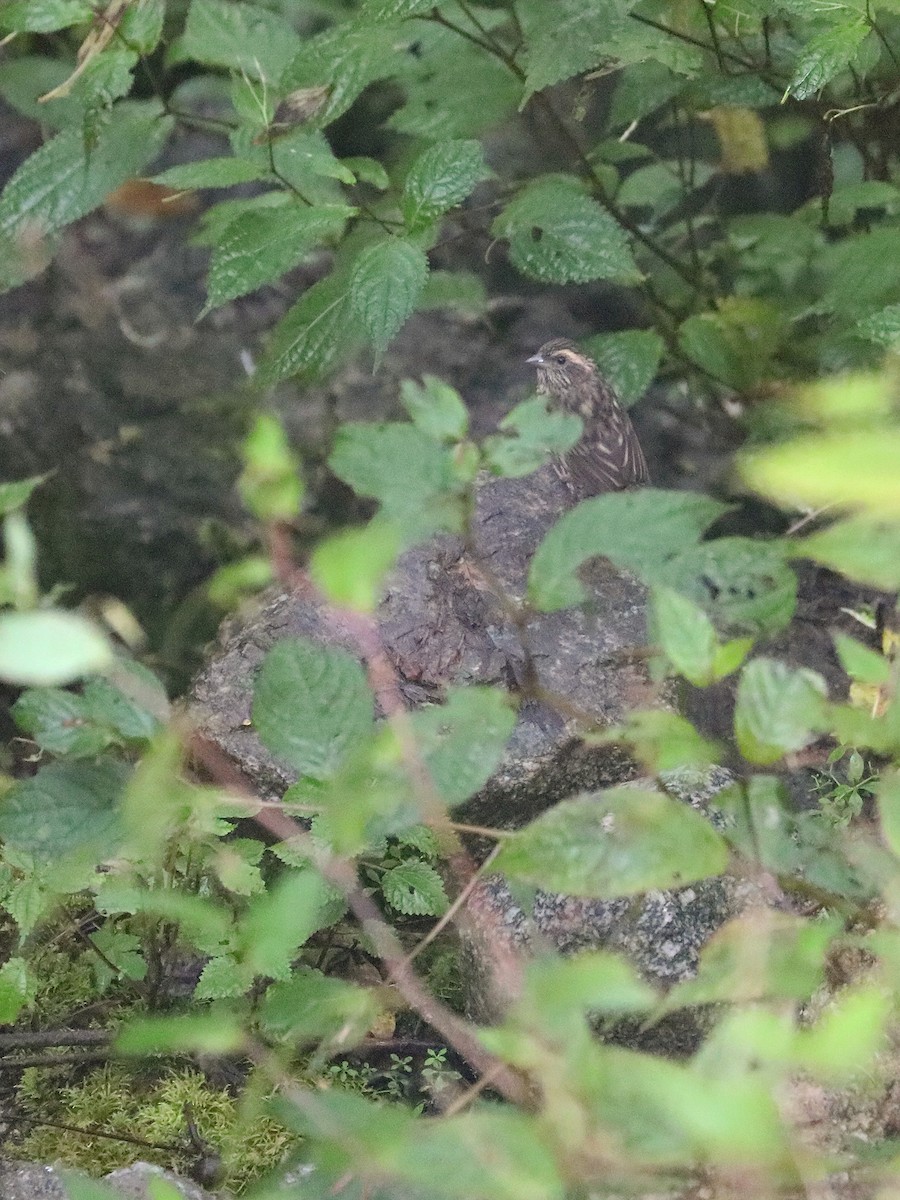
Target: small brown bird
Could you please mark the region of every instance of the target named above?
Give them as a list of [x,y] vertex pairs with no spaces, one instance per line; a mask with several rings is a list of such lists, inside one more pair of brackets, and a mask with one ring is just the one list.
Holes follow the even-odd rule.
[[569,340],[559,338],[548,342],[526,361],[537,367],[539,393],[548,396],[565,410],[581,417],[584,425],[582,437],[570,451],[556,459],[554,464],[560,476],[579,499],[649,483],[649,477],[643,453],[630,418],[594,361],[585,355]]

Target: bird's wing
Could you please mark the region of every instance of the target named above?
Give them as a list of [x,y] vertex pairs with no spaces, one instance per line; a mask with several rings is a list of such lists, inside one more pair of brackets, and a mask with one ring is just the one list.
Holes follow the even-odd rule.
[[626,412],[617,406],[611,410],[607,409],[601,421],[591,425],[576,446],[564,456],[565,470],[573,489],[580,499],[650,482],[645,459],[635,431]]

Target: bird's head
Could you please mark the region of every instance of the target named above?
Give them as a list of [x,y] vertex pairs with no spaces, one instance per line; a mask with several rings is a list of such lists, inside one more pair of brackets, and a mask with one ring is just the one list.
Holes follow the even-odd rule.
[[597,379],[598,371],[596,364],[576,347],[574,343],[566,339],[559,338],[546,342],[536,354],[525,360],[537,368],[539,392],[553,396],[565,402],[571,395]]

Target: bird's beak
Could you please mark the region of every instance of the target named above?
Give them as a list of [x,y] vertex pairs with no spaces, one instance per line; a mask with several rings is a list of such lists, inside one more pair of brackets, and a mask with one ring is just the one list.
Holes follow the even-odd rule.
[[534,365],[543,365],[545,360],[540,354],[535,354],[525,360],[527,364]]

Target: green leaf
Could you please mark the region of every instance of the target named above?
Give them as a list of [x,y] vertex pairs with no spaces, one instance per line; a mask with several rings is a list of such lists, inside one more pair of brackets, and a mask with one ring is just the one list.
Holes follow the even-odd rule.
[[255,687],[252,714],[253,724],[267,748],[302,773],[317,779],[325,779],[336,770],[352,748],[371,731],[373,719],[373,700],[361,665],[345,651],[298,638],[279,641],[264,659]]
[[638,492],[607,495],[587,500],[562,517],[544,539],[533,558],[529,580],[529,598],[545,612],[580,602],[586,593],[575,573],[589,558],[605,555],[618,566],[642,573],[660,567],[689,545],[697,541],[706,527],[726,510],[725,506],[707,497],[692,493],[646,489]]
[[342,165],[353,174],[355,180],[369,185],[379,190],[386,190],[390,185],[390,179],[384,166],[376,159],[366,156],[350,156],[340,160]]
[[348,282],[344,275],[334,273],[310,287],[282,319],[273,332],[266,356],[256,377],[262,386],[269,386],[293,375],[309,380],[322,377],[343,355],[348,355],[355,350],[359,340],[357,324],[352,315]]
[[572,1011],[588,1014],[605,1013],[629,1013],[645,1011],[654,1007],[659,999],[653,989],[640,979],[634,967],[623,958],[605,951],[594,950],[581,952],[565,958],[554,955],[546,955],[529,964],[526,970],[524,993],[519,1005],[525,1015],[532,1011],[544,1028],[552,1028],[556,1020]]
[[371,84],[392,74],[405,43],[392,22],[350,21],[343,22],[306,39],[282,76],[281,87],[285,94],[300,88],[326,86],[330,89],[325,103],[308,124],[321,129],[347,111],[363,90]]
[[705,687],[737,669],[752,644],[751,639],[743,639],[739,645],[734,645],[731,653],[722,655],[723,647],[719,645],[713,624],[700,607],[685,596],[670,588],[656,587],[653,591],[653,620],[655,630],[665,654],[676,670],[696,686]]
[[138,0],[138,2],[128,6],[122,16],[117,32],[122,41],[131,49],[143,55],[149,55],[155,50],[162,36],[166,7],[165,0]]
[[623,23],[632,4],[624,0],[557,0],[551,5],[532,1],[523,7],[526,41],[526,88],[522,104],[533,94],[598,65],[608,59],[610,38]]
[[302,50],[303,42],[288,22],[273,12],[244,0],[237,5],[223,0],[192,0],[184,32],[179,44],[179,55],[207,65],[220,67],[272,83],[277,82],[294,56]]
[[781,542],[728,536],[687,546],[667,562],[637,570],[648,583],[662,582],[692,599],[704,609],[720,631],[755,635],[776,632],[788,624],[795,609],[797,589],[796,575],[785,561],[786,545]]
[[717,311],[695,314],[684,320],[679,331],[679,345],[684,353],[709,374],[738,390],[748,390],[765,377],[768,365],[778,347],[783,330],[782,319],[772,303],[751,297],[734,297],[723,301]]
[[[900,430],[859,428],[838,430],[820,435],[797,438],[791,442],[745,453],[741,465],[741,473],[754,489],[792,506],[803,504],[813,507],[843,505],[868,509],[874,518],[900,515],[900,473],[896,470],[900,455]],[[828,540],[821,535],[813,535],[826,545]]]
[[518,269],[538,280],[551,283],[586,282],[596,279],[609,279],[624,283],[636,283],[641,277],[635,263],[625,234],[612,217],[584,192],[581,184],[573,176],[545,175],[527,185],[493,222],[492,231],[495,237],[508,239],[511,260]]
[[726,1003],[741,1004],[782,999],[808,1000],[823,981],[826,955],[837,929],[834,921],[813,922],[769,909],[759,909],[733,919],[717,931],[702,950],[697,976],[678,985],[667,997],[666,1006],[673,1008],[698,1004]]
[[869,984],[857,983],[841,990],[825,1008],[815,1025],[798,1031],[796,1051],[800,1066],[814,1077],[828,1082],[843,1081],[851,1084],[877,1068],[877,1058],[889,1048],[888,1024],[892,1011],[891,995],[878,980]]
[[[389,128],[399,133],[433,141],[478,136],[514,114],[522,93],[522,84],[505,64],[459,34],[428,22],[417,22],[414,27],[421,54],[406,54],[398,73],[398,82],[406,89],[406,102],[392,114],[387,123]],[[479,20],[495,20],[502,14],[479,9]],[[469,24],[471,33],[478,37],[478,31]],[[461,28],[468,23],[462,18]]]
[[48,479],[50,475],[33,476],[22,480],[0,483],[0,516],[4,516],[9,513],[24,506],[27,502],[34,490]]
[[450,905],[440,876],[434,867],[420,860],[408,860],[385,872],[380,881],[385,900],[397,911],[405,915],[438,916],[443,914]]
[[628,330],[622,332],[596,335],[586,341],[586,349],[594,359],[624,405],[629,406],[641,398],[655,377],[664,348],[663,340],[656,332],[645,330]]
[[242,183],[254,182],[267,177],[269,173],[268,168],[258,163],[231,156],[223,156],[174,166],[152,177],[153,182],[175,189],[216,188],[230,187]]
[[19,957],[10,957],[0,967],[0,1023],[7,1025],[15,1024],[22,1010],[29,1001],[31,990],[26,961]]
[[326,976],[319,971],[300,966],[293,974],[291,979],[273,984],[267,991],[262,1003],[260,1015],[264,1030],[276,1036],[299,1042],[339,1039],[342,1044],[352,1044],[363,1037],[378,1015],[378,1003],[372,992],[344,980]]
[[43,268],[44,263],[34,261],[34,233],[50,234],[91,211],[114,189],[127,179],[139,174],[146,163],[156,156],[172,128],[172,118],[160,116],[157,104],[126,102],[116,106],[106,123],[101,125],[91,145],[87,148],[81,128],[65,129],[31,155],[8,182],[0,198],[0,244],[4,264],[0,271],[0,288],[14,286]]
[[[44,123],[51,128],[58,128],[67,123],[64,119],[54,119],[54,107],[37,99],[59,86],[70,76],[72,68],[68,62],[35,54],[31,54],[8,60],[0,64],[0,93],[7,102],[25,116]],[[0,8],[0,15],[8,10]],[[0,16],[0,28],[2,28],[2,16]]]
[[852,516],[837,521],[826,528],[797,541],[797,556],[814,560],[859,582],[890,590],[900,589],[900,523],[883,522],[868,516]]
[[347,422],[338,431],[328,464],[336,475],[361,495],[375,498],[381,502],[384,515],[397,524],[406,539],[420,537],[439,528],[457,528],[460,516],[451,503],[457,487],[451,451],[413,425],[396,423],[378,424]]
[[208,300],[204,313],[277,279],[300,262],[315,246],[339,236],[355,209],[342,205],[307,207],[298,203],[272,208],[263,208],[240,216],[230,224],[214,249],[207,282]]
[[393,567],[402,548],[401,539],[396,528],[387,522],[375,519],[366,527],[342,531],[317,544],[310,561],[310,573],[314,581],[333,603],[362,612],[373,612],[382,597],[384,578]]
[[457,441],[465,438],[468,428],[468,412],[457,390],[433,375],[425,374],[421,384],[409,379],[401,382],[401,399],[404,407],[415,425],[431,438],[437,440]]
[[0,8],[0,31],[14,33],[28,32],[49,33],[92,20],[94,16],[94,7],[90,0],[10,0]]
[[338,921],[346,906],[344,902],[314,869],[288,870],[264,893],[254,898],[241,924],[239,950],[242,961],[253,975],[284,979],[289,975],[290,965],[298,950],[316,930]]
[[738,686],[735,719],[735,731],[740,752],[751,762],[767,764],[779,761],[785,753],[803,749],[824,726],[824,716],[827,687],[821,675],[807,669],[794,669],[779,660],[759,656],[744,667]]
[[442,799],[451,807],[465,801],[485,784],[498,764],[515,724],[516,716],[505,694],[496,689],[473,686],[450,689],[445,703],[424,708],[413,716],[413,726],[426,767]]
[[582,421],[577,415],[549,408],[545,398],[536,397],[516,405],[498,424],[504,434],[515,434],[515,436],[491,435],[482,442],[486,463],[497,473],[509,477],[526,475],[538,469],[551,455],[564,453],[577,443],[583,431]]
[[238,481],[238,485],[245,504],[256,517],[265,522],[293,520],[299,511],[305,491],[297,458],[290,446],[283,427],[277,417],[261,412],[257,417],[243,444],[244,469]]
[[116,1049],[120,1054],[145,1056],[151,1054],[188,1052],[215,1055],[232,1054],[240,1051],[245,1039],[240,1019],[220,1005],[201,1014],[151,1017],[137,1017],[129,1021],[116,1038]]
[[632,712],[624,724],[586,738],[587,744],[605,744],[623,741],[631,746],[642,764],[654,774],[686,767],[702,769],[719,761],[720,752],[718,747],[703,737],[687,719],[675,713],[660,709],[649,709]]
[[877,686],[887,683],[890,677],[890,663],[884,656],[841,631],[833,631],[832,636],[840,662],[847,674],[855,681],[870,685]]
[[100,671],[112,662],[113,654],[109,641],[97,626],[77,613],[58,610],[36,610],[29,612],[7,612],[0,614],[0,678],[20,686],[43,686],[68,683],[92,672]]
[[97,861],[114,856],[118,844],[119,824],[118,804],[128,776],[128,770],[123,763],[100,759],[97,763],[60,762],[48,764],[34,776],[14,784],[0,800],[0,838],[14,847],[27,851],[38,859],[51,861],[62,858],[72,851],[97,853]]
[[256,153],[260,162],[271,163],[281,182],[286,181],[302,191],[310,189],[311,176],[321,176],[327,179],[335,179],[352,187],[356,181],[352,171],[335,155],[323,133],[318,130],[298,126],[289,132],[274,138],[268,146],[250,146],[247,154]]
[[485,161],[481,143],[474,140],[454,140],[438,143],[426,149],[413,163],[406,177],[401,202],[402,211],[408,227],[413,230],[426,226],[437,217],[461,203],[479,182],[492,174]]
[[121,1192],[106,1183],[91,1179],[79,1172],[58,1167],[55,1172],[59,1176],[61,1184],[66,1190],[66,1194],[69,1200],[121,1200]]
[[43,688],[26,691],[12,707],[12,714],[19,728],[31,736],[40,748],[53,754],[65,754],[72,758],[95,756],[116,741],[114,731],[108,727],[92,722],[87,715],[85,702],[81,696],[57,689]]
[[493,868],[514,879],[568,895],[607,899],[636,894],[652,889],[679,887],[723,872],[729,857],[724,841],[705,818],[686,805],[655,792],[622,787],[563,801],[522,830],[505,838]]
[[900,301],[900,283],[893,273],[884,271],[884,262],[893,260],[900,249],[900,228],[892,223],[874,226],[870,232],[851,234],[819,249],[814,262],[821,280],[819,287],[820,298],[815,306],[817,311],[832,312],[859,320],[878,309]]
[[835,24],[808,42],[800,52],[788,89],[797,100],[805,100],[817,93],[840,72],[847,69],[855,60],[860,45],[868,33],[869,25],[861,15],[851,15],[840,24]]
[[416,307],[428,274],[428,261],[423,249],[408,241],[392,237],[365,248],[357,259],[350,276],[350,297],[351,311],[360,322],[379,356]]

